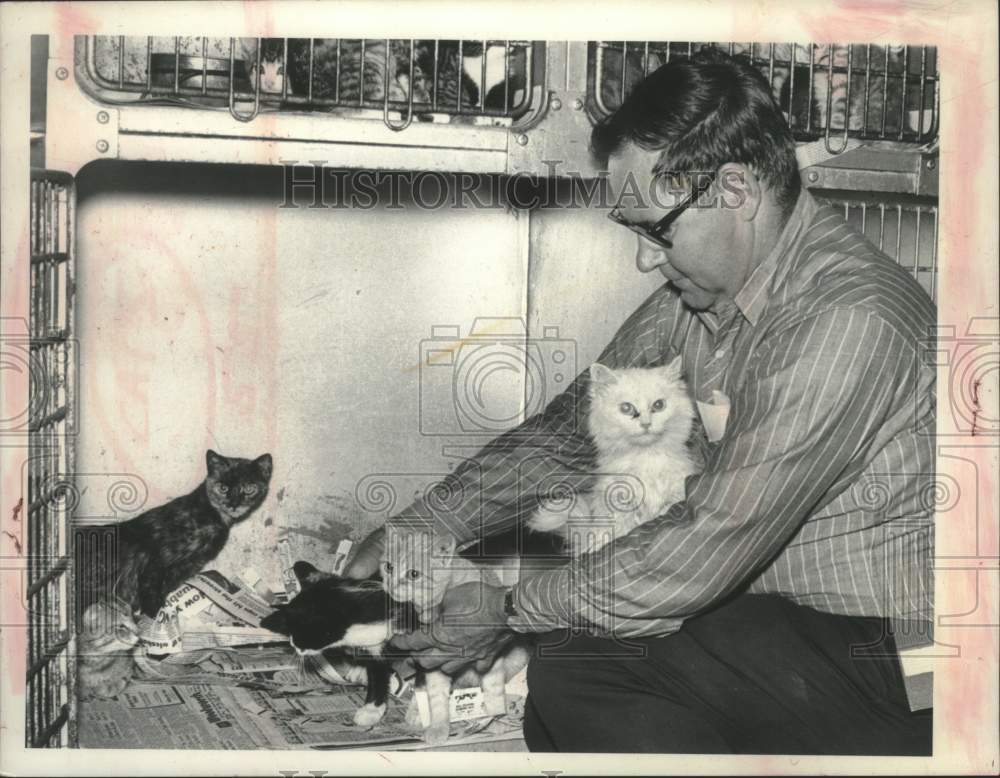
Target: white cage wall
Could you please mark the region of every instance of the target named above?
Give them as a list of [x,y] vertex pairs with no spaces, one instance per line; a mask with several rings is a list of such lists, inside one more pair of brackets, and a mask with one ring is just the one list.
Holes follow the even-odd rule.
[[[37,181],[53,181],[65,226],[65,248],[33,255],[33,311],[44,319],[50,300],[62,300],[66,324],[60,335],[79,344],[78,362],[44,360],[33,382],[62,387],[69,426],[53,428],[52,407],[37,413],[29,478],[29,505],[57,504],[57,494],[37,490],[54,476],[83,499],[32,514],[29,554],[57,561],[29,573],[29,596],[46,598],[47,625],[31,624],[28,742],[41,747],[75,742],[68,520],[124,518],[190,488],[205,446],[276,455],[276,480],[266,511],[272,524],[240,528],[219,562],[238,571],[294,516],[316,522],[361,497],[366,477],[388,472],[400,499],[446,470],[464,451],[421,429],[413,413],[450,413],[445,393],[420,408],[419,354],[441,325],[459,325],[461,339],[478,316],[525,320],[528,336],[570,339],[577,369],[582,370],[656,282],[631,270],[631,236],[608,226],[601,211],[559,209],[413,212],[380,201],[371,210],[278,209],[274,187],[284,162],[315,160],[346,169],[489,174],[549,173],[552,159],[584,177],[596,173],[586,147],[592,122],[615,105],[645,73],[671,57],[688,56],[703,44],[648,42],[431,41],[436,63],[444,50],[480,52],[479,79],[450,106],[433,74],[424,100],[390,89],[390,52],[402,45],[401,69],[412,86],[419,41],[355,43],[359,65],[372,50],[383,56],[382,91],[316,96],[316,39],[108,39],[53,37],[33,79],[32,149]],[[770,79],[799,138],[804,181],[817,195],[843,206],[845,215],[934,294],[937,269],[937,162],[938,92],[936,52],[925,47],[721,44],[752,59]],[[270,45],[286,65],[306,51],[306,93],[286,77],[276,88],[250,76],[238,52],[262,52]],[[53,331],[31,330],[33,351],[49,354]],[[78,218],[72,209],[77,174],[85,191]],[[525,371],[513,376],[509,391],[524,395]],[[48,219],[44,198],[32,202],[34,220]],[[511,82],[494,80],[497,50]],[[373,505],[368,513],[384,517],[385,505]]]

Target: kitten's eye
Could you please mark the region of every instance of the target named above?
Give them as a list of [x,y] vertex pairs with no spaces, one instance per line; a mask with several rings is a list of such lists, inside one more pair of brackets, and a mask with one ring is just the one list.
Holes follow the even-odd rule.
[[621,413],[634,417],[638,415],[638,414],[635,408],[631,403],[625,402],[620,405],[620,409]]
[[414,580],[420,577],[420,572],[415,569],[410,569],[407,573],[407,577]]
[[658,399],[652,404],[651,408],[652,412],[658,412],[663,410],[665,406],[664,399]]
[[242,487],[242,492],[249,496],[256,494],[258,490],[258,486],[255,484],[247,484]]
[[384,565],[385,572],[390,575],[393,571],[393,567],[391,563],[387,562]]
[[227,485],[221,484],[217,484],[215,487],[216,491],[221,494],[226,494],[229,489]]

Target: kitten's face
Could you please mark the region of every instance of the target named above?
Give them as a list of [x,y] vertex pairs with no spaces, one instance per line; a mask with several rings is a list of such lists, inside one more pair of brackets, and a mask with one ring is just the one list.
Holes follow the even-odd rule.
[[378,581],[355,581],[320,572],[310,565],[300,562],[295,569],[303,588],[297,596],[261,621],[262,627],[289,637],[291,644],[298,654],[305,656],[318,654],[328,648],[362,647],[376,654],[392,634],[392,616],[387,598]]
[[398,601],[412,603],[418,610],[422,611],[435,607],[441,602],[450,582],[450,565],[455,549],[455,539],[436,536],[432,531],[400,530],[388,527],[380,570],[384,588],[389,595]]
[[270,455],[266,454],[254,460],[224,457],[210,450],[207,453],[208,474],[205,482],[209,501],[218,512],[233,522],[239,522],[246,518],[262,504],[268,493],[268,487],[272,471],[272,460]]
[[693,407],[685,385],[680,376],[680,358],[665,367],[611,370],[601,365],[592,366],[590,388],[591,402],[589,414],[590,429],[599,446],[616,446],[647,447],[661,441],[667,436],[688,436],[693,417]]
[[[256,70],[261,92],[282,93],[284,85],[284,67],[282,61],[268,60],[264,60],[259,63],[259,67]],[[256,82],[252,81],[252,86],[256,87]]]
[[81,640],[86,653],[121,650],[131,648],[139,642],[138,629],[128,608],[117,601],[113,602],[101,601],[90,606],[84,613],[82,621]]

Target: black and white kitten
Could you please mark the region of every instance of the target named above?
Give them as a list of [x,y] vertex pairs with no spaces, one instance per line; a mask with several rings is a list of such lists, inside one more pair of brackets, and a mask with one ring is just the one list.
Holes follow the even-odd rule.
[[392,667],[382,656],[385,645],[396,632],[411,630],[417,626],[416,612],[411,604],[398,602],[389,597],[377,579],[358,581],[319,571],[308,562],[297,561],[292,569],[303,588],[297,596],[261,621],[261,627],[289,637],[292,646],[302,656],[323,654],[334,660],[348,657],[365,668],[367,675],[367,691],[365,704],[355,712],[354,721],[358,726],[371,727],[381,720],[387,708]]

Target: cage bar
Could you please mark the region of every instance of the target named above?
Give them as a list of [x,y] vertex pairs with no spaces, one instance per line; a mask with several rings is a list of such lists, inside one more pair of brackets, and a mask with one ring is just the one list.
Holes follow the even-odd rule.
[[[445,52],[441,41],[433,40],[433,64],[427,51],[417,56],[416,41],[410,41],[409,62],[403,62],[401,52],[383,39],[257,38],[254,48],[259,62],[262,50],[280,60],[284,70],[281,89],[261,88],[259,75],[249,73],[250,46],[238,38],[180,37],[81,36],[84,53],[78,70],[81,86],[96,100],[110,104],[169,103],[195,109],[228,109],[235,119],[248,122],[261,111],[317,111],[336,115],[341,109],[358,118],[379,117],[396,130],[404,127],[389,117],[390,111],[405,110],[421,120],[435,120],[437,116],[477,123],[512,122],[531,113],[535,99],[543,95],[531,64],[535,42],[520,40],[491,41],[487,39],[447,41],[457,48],[457,67],[453,67],[456,50],[448,50],[449,67],[446,73],[439,65]],[[411,70],[408,93],[398,94],[394,84],[380,96],[372,85],[372,69],[384,65],[387,71],[376,83]],[[495,45],[504,46],[502,82],[489,84],[488,54]],[[419,78],[430,86],[430,97],[417,96],[413,82],[419,68]],[[482,61],[474,68],[473,59],[464,57],[474,44],[482,50]],[[503,105],[486,104],[490,88],[495,86],[497,99],[502,91]],[[477,101],[466,95],[466,85],[477,82],[481,93]],[[512,104],[511,95],[523,85],[524,98]],[[386,45],[384,56],[372,59],[376,46]],[[140,45],[144,50],[144,57],[132,56]],[[456,79],[454,100],[451,80]]]
[[938,215],[937,206],[928,202],[908,203],[874,201],[870,196],[851,199],[830,198],[817,191],[816,198],[835,207],[843,214],[844,219],[858,229],[877,248],[907,270],[922,286],[932,299],[936,299]]
[[76,744],[75,614],[73,604],[72,534],[69,530],[69,511],[55,502],[50,487],[59,479],[68,478],[73,469],[73,449],[68,438],[75,433],[72,414],[76,379],[70,359],[74,280],[73,222],[76,198],[71,177],[63,174],[32,170],[30,249],[31,306],[29,340],[29,452],[25,522],[27,532],[25,600],[29,616],[26,685],[26,745],[30,747],[56,747]]
[[[649,61],[669,62],[672,57],[688,57],[705,48],[715,48],[747,60],[765,76],[798,141],[823,140],[831,154],[841,153],[849,147],[849,138],[910,143],[930,141],[937,134],[939,107],[937,53],[935,47],[920,47],[920,66],[916,68],[916,51],[907,46],[860,44],[815,44],[773,43],[758,46],[752,43],[696,43],[597,41],[590,44],[588,110],[595,121],[613,113],[636,85],[628,55],[629,47],[639,46],[644,53],[643,73],[654,68]],[[621,66],[606,55],[611,51],[621,51]],[[928,101],[928,89],[932,89],[933,100]]]

